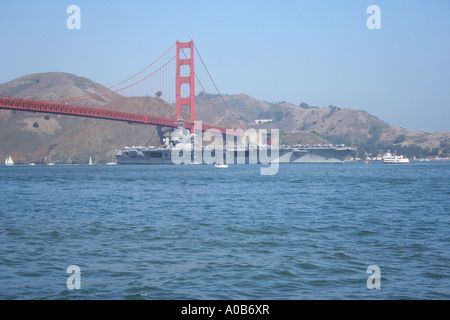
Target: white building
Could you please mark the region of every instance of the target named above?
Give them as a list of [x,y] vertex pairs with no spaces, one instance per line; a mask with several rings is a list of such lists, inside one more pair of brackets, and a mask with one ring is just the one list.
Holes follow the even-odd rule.
[[256,119],[255,122],[257,124],[266,123],[270,123],[274,121],[271,119]]

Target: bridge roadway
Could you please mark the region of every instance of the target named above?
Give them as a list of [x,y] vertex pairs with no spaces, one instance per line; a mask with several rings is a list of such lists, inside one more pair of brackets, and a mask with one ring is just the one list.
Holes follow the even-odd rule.
[[[47,101],[30,99],[26,99],[11,97],[0,97],[0,109],[5,109],[35,112],[49,113],[94,118],[118,121],[124,121],[130,123],[136,123],[174,127],[178,127],[178,121],[174,119],[170,119],[146,115],[103,109],[81,106],[55,103]],[[219,127],[206,124],[202,124],[202,130],[215,129],[219,130],[222,134],[226,134],[226,128]],[[184,122],[185,127],[191,129],[194,127],[194,123],[190,122]]]

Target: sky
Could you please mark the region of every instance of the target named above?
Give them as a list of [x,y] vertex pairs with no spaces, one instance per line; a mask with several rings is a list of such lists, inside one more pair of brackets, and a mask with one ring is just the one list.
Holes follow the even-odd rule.
[[[111,86],[129,77],[155,60],[175,42],[193,40],[221,93],[226,94],[244,93],[261,100],[270,101],[285,101],[298,105],[302,102],[321,107],[331,105],[365,111],[387,122],[407,129],[433,132],[450,130],[450,0],[312,0],[308,1],[292,0],[256,1],[250,0],[132,1],[69,0],[47,1],[16,0],[0,2],[0,84],[27,74],[58,71],[85,77],[106,86]],[[68,29],[66,23],[69,16],[67,9],[71,4],[80,7],[80,29]],[[366,20],[380,22],[380,29],[369,29]],[[379,17],[366,10],[371,4],[379,7]]]

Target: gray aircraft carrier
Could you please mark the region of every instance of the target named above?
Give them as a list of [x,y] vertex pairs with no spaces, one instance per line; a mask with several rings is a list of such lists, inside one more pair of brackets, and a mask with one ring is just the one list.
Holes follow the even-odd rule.
[[235,164],[255,164],[264,163],[268,156],[274,162],[276,154],[279,163],[333,163],[344,162],[346,158],[355,148],[343,145],[295,145],[291,146],[285,145],[281,145],[275,148],[274,146],[257,146],[253,145],[241,146],[230,146],[216,147],[206,146],[196,147],[195,141],[196,137],[195,134],[191,134],[188,129],[184,128],[182,124],[174,130],[171,136],[164,139],[164,145],[157,148],[152,146],[146,147],[140,146],[126,147],[120,150],[115,150],[115,154],[118,164],[180,164],[180,159],[183,159],[182,163],[187,164],[210,164],[214,163]]

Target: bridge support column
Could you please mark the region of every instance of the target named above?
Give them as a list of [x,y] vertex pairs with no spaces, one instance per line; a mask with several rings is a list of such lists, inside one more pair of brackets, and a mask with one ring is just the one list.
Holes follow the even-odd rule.
[[[177,41],[176,45],[177,53],[176,82],[176,116],[177,120],[181,118],[181,115],[183,106],[189,106],[190,122],[195,123],[195,84],[194,61],[194,44],[192,40],[189,42],[184,43]],[[182,90],[182,86],[187,86],[190,88]],[[190,132],[194,133],[194,127],[193,125]]]

